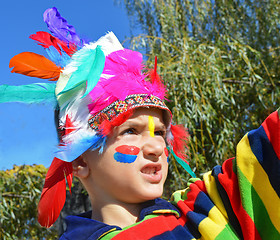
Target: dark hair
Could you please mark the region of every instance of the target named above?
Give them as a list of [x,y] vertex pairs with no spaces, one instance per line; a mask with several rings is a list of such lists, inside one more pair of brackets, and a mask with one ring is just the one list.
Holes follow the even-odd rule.
[[62,140],[62,136],[64,135],[64,129],[60,126],[59,121],[59,117],[60,109],[58,104],[57,103],[54,113],[54,120],[57,133],[57,135],[59,142]]

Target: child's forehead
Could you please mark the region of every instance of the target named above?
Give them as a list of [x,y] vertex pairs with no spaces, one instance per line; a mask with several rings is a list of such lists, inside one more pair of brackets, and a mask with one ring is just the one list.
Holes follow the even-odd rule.
[[136,108],[133,113],[132,116],[129,117],[126,122],[122,123],[124,124],[128,124],[128,125],[140,122],[140,123],[143,122],[144,123],[149,117],[153,117],[154,121],[158,123],[158,124],[162,124],[164,127],[165,125],[163,117],[164,114],[162,109],[156,108]]

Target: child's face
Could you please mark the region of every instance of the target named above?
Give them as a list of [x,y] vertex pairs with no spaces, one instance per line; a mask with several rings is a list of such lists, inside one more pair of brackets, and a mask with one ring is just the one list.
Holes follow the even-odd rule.
[[154,199],[161,196],[163,191],[163,186],[167,176],[168,169],[168,165],[166,153],[166,144],[165,142],[166,128],[163,121],[162,110],[158,109],[139,108],[135,110],[134,114],[124,123],[114,129],[112,134],[108,138],[103,154],[98,155],[97,151],[87,151],[84,155],[88,160],[90,168],[91,186],[93,191],[94,197],[99,197],[106,201],[111,200],[126,203],[138,203]]

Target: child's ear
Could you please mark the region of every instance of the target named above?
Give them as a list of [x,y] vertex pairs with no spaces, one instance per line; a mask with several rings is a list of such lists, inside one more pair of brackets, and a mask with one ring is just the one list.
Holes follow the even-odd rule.
[[72,162],[73,172],[74,176],[75,176],[79,178],[84,178],[88,177],[90,170],[89,172],[89,168],[88,164],[85,160],[83,156],[84,155],[82,155],[73,161]]

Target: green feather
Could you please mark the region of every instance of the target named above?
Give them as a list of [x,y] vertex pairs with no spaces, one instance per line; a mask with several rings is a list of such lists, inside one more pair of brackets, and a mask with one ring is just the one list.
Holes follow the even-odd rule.
[[87,95],[96,85],[99,80],[104,68],[105,62],[105,56],[99,45],[94,49],[90,49],[86,48],[82,49],[72,56],[73,65],[77,67],[77,69],[71,76],[62,92],[58,94],[62,94],[67,92],[75,88],[86,81],[87,85],[86,90],[83,97]]
[[173,155],[176,161],[188,172],[191,176],[195,178],[196,176],[195,174],[187,163],[177,156],[174,152],[172,148],[168,147],[168,150],[170,150],[172,155]]
[[0,85],[0,103],[11,102],[36,103],[41,103],[45,102],[50,103],[56,103],[55,88],[56,84],[54,83],[35,83],[33,84],[17,86],[4,85]]

